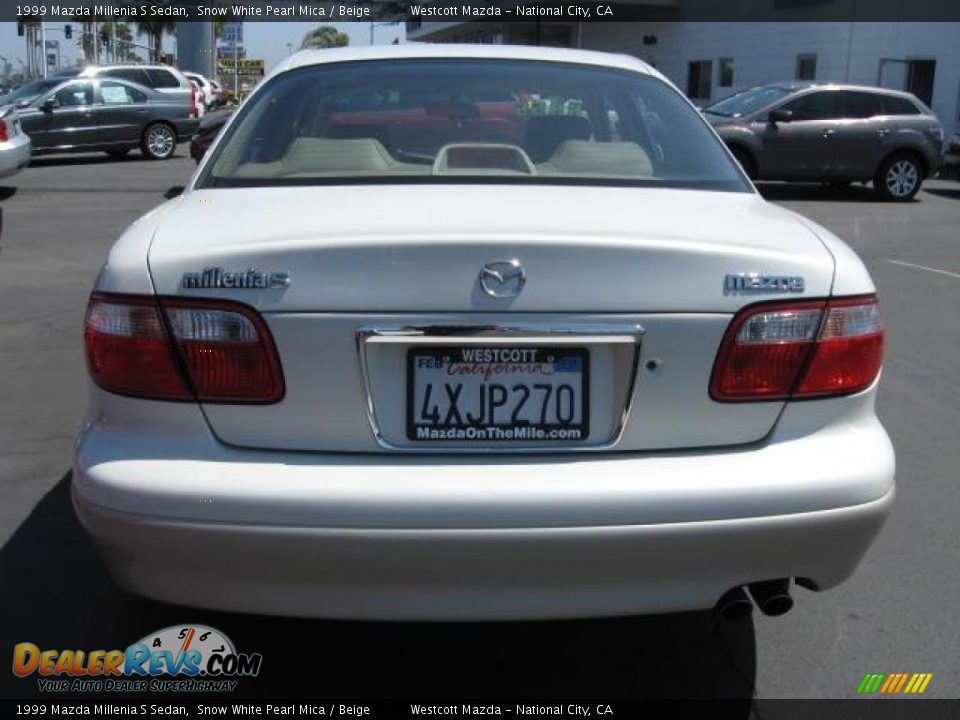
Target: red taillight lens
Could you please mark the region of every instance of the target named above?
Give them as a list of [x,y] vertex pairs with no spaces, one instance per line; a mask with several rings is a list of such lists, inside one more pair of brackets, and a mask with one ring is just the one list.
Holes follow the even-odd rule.
[[0,119],[0,142],[5,142],[10,139],[9,132],[6,120]]
[[876,298],[872,297],[867,303],[861,298],[834,300],[829,303],[825,320],[809,366],[794,396],[813,396],[855,392],[866,388],[875,380],[881,368],[884,342],[884,334]]
[[282,373],[272,337],[259,315],[246,306],[231,302],[94,294],[88,307],[85,338],[90,373],[97,384],[110,391],[141,397],[209,402],[267,403],[279,401],[284,393]]
[[184,382],[161,319],[156,301],[152,298],[120,297],[115,298],[94,294],[87,308],[84,337],[88,367],[92,378],[100,387],[116,393],[162,399],[185,400],[193,398]]
[[868,387],[878,375],[882,360],[883,332],[875,295],[826,301],[822,300],[792,303],[769,303],[744,309],[734,318],[724,338],[714,366],[710,387],[711,398],[720,401],[782,400],[792,397],[807,397],[853,393]]

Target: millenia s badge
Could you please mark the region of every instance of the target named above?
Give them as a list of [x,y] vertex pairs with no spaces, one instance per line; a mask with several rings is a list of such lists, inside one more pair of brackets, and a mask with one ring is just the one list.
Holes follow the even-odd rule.
[[804,278],[799,276],[767,275],[756,273],[740,273],[736,274],[726,274],[724,282],[724,293],[739,292],[769,292],[773,293],[794,292],[803,292],[805,287]]
[[233,272],[224,270],[219,267],[211,267],[199,272],[188,272],[183,274],[182,285],[184,289],[218,289],[222,288],[239,289],[269,289],[286,288],[290,283],[290,274],[284,271],[274,272],[262,272],[252,268],[246,271]]

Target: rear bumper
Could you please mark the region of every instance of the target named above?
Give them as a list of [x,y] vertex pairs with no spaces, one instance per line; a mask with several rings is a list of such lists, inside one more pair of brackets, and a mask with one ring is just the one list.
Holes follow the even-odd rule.
[[4,142],[0,142],[0,177],[7,177],[14,174],[29,163],[31,152],[31,140],[25,133],[19,133],[16,137]]
[[[664,453],[492,457],[260,452],[228,448],[208,434],[183,430],[203,422],[195,406],[112,398],[103,416],[86,427],[77,446],[73,483],[74,505],[115,578],[129,589],[155,599],[210,608],[280,615],[403,620],[505,619],[607,616],[710,608],[729,588],[759,580],[800,576],[825,589],[849,577],[883,524],[893,498],[894,455],[887,436],[872,412],[872,392],[857,398],[790,405],[767,442],[744,448]],[[124,428],[107,423],[109,416],[125,417]]]
[[651,525],[513,529],[371,529],[255,526],[158,520],[149,516],[114,512],[88,504],[74,492],[75,507],[85,527],[93,535],[116,581],[135,592],[162,601],[223,610],[296,616],[390,620],[493,620],[613,616],[711,608],[727,589],[763,578],[808,577],[819,587],[830,587],[849,577],[882,525],[893,497],[892,491],[875,502],[834,510],[739,520]]

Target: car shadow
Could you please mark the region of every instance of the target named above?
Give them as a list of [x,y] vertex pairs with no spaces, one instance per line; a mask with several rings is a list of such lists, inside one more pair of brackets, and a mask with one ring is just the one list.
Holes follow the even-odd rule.
[[942,197],[956,200],[960,200],[960,185],[955,188],[924,188],[925,192]]
[[[179,624],[206,624],[231,637],[239,652],[261,652],[264,662],[259,677],[242,679],[232,697],[313,697],[329,694],[357,699],[410,698],[508,699],[635,698],[665,697],[740,699],[735,705],[748,717],[757,672],[753,621],[724,621],[711,612],[600,620],[498,623],[397,623],[329,621],[263,617],[185,608],[134,596],[114,586],[75,516],[69,498],[69,472],[38,504],[0,552],[0,615],[4,628],[0,646],[6,653],[17,642],[31,642],[44,649],[123,649],[156,630]],[[19,678],[0,672],[0,697],[41,697],[35,677]]]
[[2,186],[0,189],[0,202],[4,201],[9,199],[15,195],[17,191],[17,187],[7,186]]
[[818,183],[801,183],[759,182],[755,185],[765,199],[775,201],[822,201],[845,202],[884,202],[873,190],[871,186],[866,186],[857,184],[843,185],[833,185]]

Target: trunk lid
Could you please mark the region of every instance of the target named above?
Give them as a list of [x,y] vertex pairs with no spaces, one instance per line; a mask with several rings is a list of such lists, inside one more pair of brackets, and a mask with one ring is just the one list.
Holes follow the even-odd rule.
[[[707,387],[717,349],[731,315],[746,304],[778,296],[725,290],[725,275],[750,272],[803,277],[806,289],[790,298],[829,296],[834,260],[819,239],[789,213],[752,194],[653,189],[510,186],[502,185],[317,187],[196,190],[171,203],[150,247],[149,263],[157,294],[223,298],[247,303],[262,312],[277,344],[288,390],[283,402],[267,406],[205,405],[212,429],[226,442],[247,447],[331,451],[431,450],[443,446],[408,442],[403,426],[406,386],[404,345],[378,345],[362,367],[356,338],[361,329],[415,326],[642,327],[639,360],[611,346],[592,345],[590,399],[595,431],[585,447],[638,450],[727,445],[757,441],[769,432],[783,404],[779,402],[727,404],[711,401]],[[524,266],[527,284],[516,298],[494,298],[484,292],[477,278],[483,264],[517,258]],[[207,271],[289,273],[286,287],[184,287],[184,276]],[[621,431],[616,425],[627,408],[630,415]],[[645,369],[650,359],[659,361],[655,372]]]

